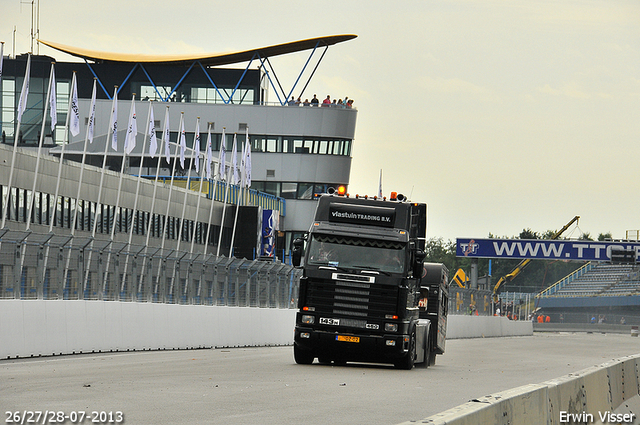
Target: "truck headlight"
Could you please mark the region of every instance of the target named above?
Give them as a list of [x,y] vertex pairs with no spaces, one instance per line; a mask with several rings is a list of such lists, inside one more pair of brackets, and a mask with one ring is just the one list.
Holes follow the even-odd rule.
[[313,324],[315,321],[315,317],[312,315],[303,315],[302,318],[302,323],[307,324]]
[[388,332],[397,332],[398,328],[398,324],[392,323],[385,323],[385,331]]

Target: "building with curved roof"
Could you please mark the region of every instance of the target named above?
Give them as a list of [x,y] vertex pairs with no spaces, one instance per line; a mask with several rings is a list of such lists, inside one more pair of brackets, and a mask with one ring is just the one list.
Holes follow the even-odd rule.
[[[345,106],[317,107],[291,103],[288,99],[314,97],[307,87],[328,46],[354,39],[356,35],[339,35],[304,40],[238,52],[204,55],[154,56],[97,52],[46,41],[40,43],[80,58],[85,62],[57,62],[49,56],[31,56],[29,93],[18,133],[17,110],[29,55],[5,58],[2,77],[2,143],[0,150],[4,169],[10,164],[15,139],[18,153],[13,184],[8,183],[8,172],[1,173],[3,213],[8,206],[6,228],[22,230],[30,213],[33,231],[47,232],[49,226],[71,229],[74,215],[78,215],[74,231],[88,237],[93,223],[100,222],[97,233],[106,236],[115,226],[114,242],[126,243],[133,228],[133,243],[143,245],[148,241],[147,232],[152,232],[150,244],[172,250],[191,245],[198,252],[217,250],[219,239],[222,254],[227,255],[233,238],[235,203],[279,212],[277,254],[288,252],[291,240],[308,229],[315,209],[314,197],[330,188],[348,184],[357,113],[355,108]],[[188,152],[193,152],[197,118],[200,124],[200,151],[204,158],[209,128],[211,133],[213,156],[217,159],[221,146],[226,146],[228,166],[235,137],[238,145],[238,156],[248,133],[251,146],[251,186],[246,196],[233,186],[227,194],[223,183],[205,179],[191,164],[172,172],[178,156],[175,146],[179,140],[181,116],[184,123]],[[290,90],[283,89],[269,60],[272,56],[307,52],[310,56]],[[169,163],[160,155],[152,157],[147,153],[145,129],[150,106],[153,111],[158,140],[168,111],[172,149]],[[74,72],[77,79],[80,131],[76,137],[68,133],[65,125]],[[51,131],[49,114],[44,115],[51,62],[55,62],[57,105],[57,125]],[[137,144],[131,153],[124,155],[122,146],[133,98],[137,115]],[[97,84],[94,143],[85,145],[94,79]],[[118,149],[112,149],[109,128],[114,94],[118,100]],[[45,156],[39,160],[35,155],[43,130]],[[60,188],[56,189],[60,155],[64,156]],[[34,195],[31,188],[37,164],[38,184]],[[258,238],[241,223],[236,234],[246,233]],[[218,66],[245,63],[247,67],[234,69]],[[103,190],[102,199],[95,198],[98,190]],[[138,175],[145,177],[138,188]],[[84,154],[87,167],[80,166]],[[158,185],[153,184],[159,168]],[[101,172],[104,159],[106,172]],[[260,256],[259,248],[252,255]]]

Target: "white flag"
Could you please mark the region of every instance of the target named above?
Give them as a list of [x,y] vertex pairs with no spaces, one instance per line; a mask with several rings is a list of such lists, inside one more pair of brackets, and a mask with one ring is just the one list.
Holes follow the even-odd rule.
[[213,159],[212,156],[212,148],[211,143],[212,145],[211,136],[211,125],[209,125],[208,128],[207,146],[206,151],[205,169],[206,173],[206,177],[207,179],[211,179],[211,164]]
[[87,135],[90,144],[93,142],[95,124],[96,94],[96,80],[94,77],[94,81],[91,101],[90,110],[90,114],[88,122]]
[[110,128],[112,132],[112,149],[117,151],[117,86],[114,90],[113,102],[110,120]]
[[17,120],[19,122],[21,122],[22,116],[26,109],[27,105],[27,101],[29,89],[30,68],[31,56],[29,53],[26,67],[25,76],[22,88],[18,106],[17,115],[18,113]]
[[126,138],[125,136],[124,150],[127,155],[131,153],[134,149],[136,145],[137,127],[137,119],[135,109],[135,94],[132,99],[130,114],[127,131]]
[[199,173],[199,169],[200,145],[200,133],[199,124],[200,120],[198,116],[197,120],[194,141],[194,146],[195,166],[196,173]]
[[57,123],[57,109],[56,88],[55,73],[54,69],[54,65],[52,63],[50,82],[51,87],[49,101],[50,112],[51,122],[51,128],[53,133],[55,131],[55,127]]
[[0,42],[0,82],[2,78],[3,58],[3,52],[4,42]]
[[164,125],[162,138],[164,143],[165,153],[165,159],[168,165],[170,162],[170,135],[169,114],[169,106],[166,107]]
[[225,129],[223,128],[218,163],[218,179],[221,180],[226,181],[226,142]]
[[73,136],[77,136],[80,131],[80,120],[78,102],[77,86],[77,82],[74,78],[73,83],[71,97],[70,114],[71,112],[70,119],[69,129]]
[[184,117],[185,116],[181,115],[180,132],[179,136],[180,154],[180,164],[182,169],[184,169],[185,152],[186,148],[186,138],[184,126]]
[[244,159],[245,167],[245,181],[244,183],[246,187],[250,187],[251,185],[251,146],[248,137],[245,143],[245,161]]
[[150,102],[150,117],[148,125],[148,132],[150,139],[149,155],[154,159],[157,152],[158,147],[157,142],[154,114],[152,105]]
[[231,161],[232,173],[232,179],[231,183],[237,186],[240,182],[240,178],[238,166],[237,161],[237,147],[236,134],[234,133],[233,145],[232,150],[232,157]]

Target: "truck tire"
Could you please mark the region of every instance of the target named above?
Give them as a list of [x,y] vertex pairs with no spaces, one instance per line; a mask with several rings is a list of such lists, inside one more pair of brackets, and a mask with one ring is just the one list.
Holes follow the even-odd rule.
[[395,363],[395,367],[399,369],[410,370],[414,367],[416,356],[416,334],[415,327],[411,333],[409,344],[409,349],[406,355],[399,361]]
[[305,364],[309,365],[313,363],[314,359],[314,356],[312,352],[308,351],[298,348],[298,346],[294,344],[294,358],[296,363],[299,364]]

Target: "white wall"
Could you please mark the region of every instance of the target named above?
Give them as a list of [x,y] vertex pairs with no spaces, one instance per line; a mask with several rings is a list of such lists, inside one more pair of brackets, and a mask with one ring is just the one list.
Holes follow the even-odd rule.
[[295,310],[215,306],[204,306],[86,301],[0,300],[0,358],[66,354],[85,352],[198,348],[209,347],[289,345],[293,343],[293,330],[295,319]]
[[514,321],[510,320],[505,317],[491,316],[449,315],[447,321],[447,339],[473,338],[480,337],[496,337],[519,336],[533,335],[533,326],[531,321]]
[[[296,310],[236,307],[180,305],[126,302],[38,300],[0,300],[0,359],[106,351],[177,349],[215,347],[292,345]],[[497,336],[532,335],[531,322],[514,322],[502,317],[470,316],[452,316],[448,318],[447,339]]]

